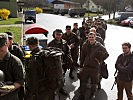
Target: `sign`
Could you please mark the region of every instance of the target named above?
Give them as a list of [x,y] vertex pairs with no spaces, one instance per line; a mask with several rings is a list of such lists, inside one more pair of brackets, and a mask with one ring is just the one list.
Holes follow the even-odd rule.
[[17,6],[24,6],[24,2],[20,1],[16,3],[19,5]]

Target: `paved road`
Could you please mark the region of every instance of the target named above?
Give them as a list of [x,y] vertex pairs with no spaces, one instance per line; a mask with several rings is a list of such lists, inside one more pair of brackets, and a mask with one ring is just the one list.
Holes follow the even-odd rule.
[[[111,25],[108,25],[108,30],[107,28],[106,36],[105,45],[110,55],[106,62],[108,65],[109,74],[109,78],[107,80],[103,79],[102,84],[102,90],[98,91],[97,94],[96,100],[116,100],[117,95],[117,91],[116,86],[114,88],[111,92],[111,88],[114,81],[114,77],[113,75],[115,71],[114,65],[118,55],[123,52],[122,51],[121,44],[125,41],[129,41],[132,45],[133,43],[133,29],[127,27],[123,27]],[[52,40],[52,35],[53,31],[57,28],[59,28],[63,30],[64,33],[65,31],[65,27],[66,25],[70,25],[72,26],[76,21],[81,27],[82,19],[83,18],[71,18],[67,16],[54,15],[50,14],[38,14],[37,17],[37,23],[35,24],[43,25],[49,32],[48,38],[48,42]],[[68,79],[70,78],[68,76],[69,70],[66,75],[66,88],[70,95],[70,97],[71,99],[76,100],[76,99],[78,96],[79,81],[76,77],[76,72],[74,72],[75,78],[75,80]],[[60,100],[69,100],[69,98],[61,96],[61,98]],[[25,24],[25,28],[32,24]],[[122,100],[127,100],[125,95],[124,93],[124,99]],[[87,96],[89,95],[89,91],[88,89]],[[55,100],[59,100],[57,96],[57,99]],[[88,100],[87,98],[86,100]]]

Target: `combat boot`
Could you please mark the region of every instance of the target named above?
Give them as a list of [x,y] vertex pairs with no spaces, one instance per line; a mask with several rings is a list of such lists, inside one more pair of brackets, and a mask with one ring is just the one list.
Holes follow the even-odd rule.
[[90,100],[95,100],[95,94],[93,93],[91,93],[89,99]]
[[101,88],[101,83],[98,83],[98,90],[102,89]]
[[72,75],[73,70],[70,69],[69,77],[72,79],[74,79],[73,73]]
[[78,99],[79,100],[85,100],[85,96],[84,95],[80,95]]
[[68,96],[69,95],[65,89],[61,88],[59,91],[60,93],[66,96]]

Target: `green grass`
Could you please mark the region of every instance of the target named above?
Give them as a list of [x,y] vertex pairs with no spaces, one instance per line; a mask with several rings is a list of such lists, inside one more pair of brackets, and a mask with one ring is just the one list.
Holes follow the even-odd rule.
[[17,24],[21,24],[22,22],[22,18],[10,18],[7,20],[1,20],[0,18],[0,25],[4,25]]
[[[95,17],[99,15],[96,13],[89,13],[90,18],[91,17]],[[88,13],[86,13],[84,17],[88,17]],[[99,14],[100,17],[102,14]]]
[[13,32],[14,40],[15,43],[19,43],[20,45],[21,41],[20,43],[21,38],[20,40],[21,34],[21,27],[0,27],[0,33],[3,32],[4,32],[8,31]]

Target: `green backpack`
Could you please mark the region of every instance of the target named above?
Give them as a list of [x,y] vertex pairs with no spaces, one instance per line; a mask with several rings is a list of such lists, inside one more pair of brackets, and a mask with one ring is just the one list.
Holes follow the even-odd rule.
[[[40,51],[34,55],[34,56],[38,58],[38,57],[41,58],[43,65],[42,63],[43,67],[42,65],[43,69],[43,74],[44,76],[42,80],[44,82],[44,86],[48,87],[47,88],[55,90],[63,86],[64,77],[63,77],[62,62],[62,55],[63,53],[61,49],[58,49],[53,47],[49,47],[45,49]],[[38,60],[37,58],[36,60]]]

